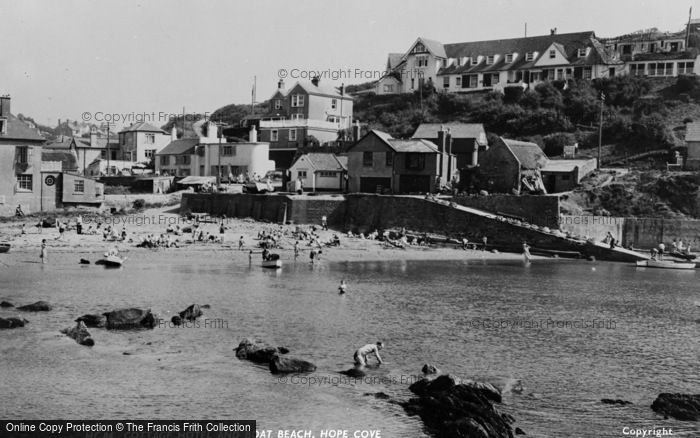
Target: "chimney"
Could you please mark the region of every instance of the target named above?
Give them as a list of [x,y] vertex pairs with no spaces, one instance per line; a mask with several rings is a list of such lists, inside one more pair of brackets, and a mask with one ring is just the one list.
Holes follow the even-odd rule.
[[557,33],[557,29],[556,27],[551,29],[550,30],[550,35],[555,35]]
[[345,88],[344,83],[342,83],[339,90],[339,94],[342,96],[344,96]]
[[90,147],[97,147],[97,137],[98,137],[97,133],[97,129],[95,126],[91,126],[90,131]]
[[175,126],[174,124],[171,130],[171,141],[176,141],[177,139],[177,130]]
[[251,127],[249,135],[249,142],[253,143],[257,143],[258,141],[257,137],[257,133],[255,125],[253,124]]
[[11,98],[9,94],[8,95],[0,96],[0,116],[3,117],[9,117],[10,113],[11,105]]
[[280,79],[278,82],[278,90],[280,91],[284,91],[285,89],[285,83],[283,79]]
[[355,142],[359,141],[361,133],[361,129],[360,122],[356,119],[355,123],[352,128],[352,133],[353,139]]
[[317,74],[311,81],[314,86],[318,87],[320,82],[320,78]]
[[446,133],[444,125],[441,125],[440,129],[437,134],[437,143],[438,149],[441,153],[445,151],[446,141]]

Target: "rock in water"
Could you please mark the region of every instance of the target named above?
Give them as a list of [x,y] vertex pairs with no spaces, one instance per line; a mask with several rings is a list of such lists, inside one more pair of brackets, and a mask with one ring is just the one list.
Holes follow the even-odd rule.
[[678,420],[687,421],[700,421],[700,394],[683,394],[677,393],[673,394],[669,393],[661,393],[656,399],[651,406],[654,411],[660,414],[667,415]]
[[23,327],[28,321],[22,318],[11,317],[9,318],[0,318],[0,329],[9,329]]
[[6,301],[2,301],[1,303],[0,301],[0,307],[5,308],[15,307],[14,306],[13,304]]
[[244,339],[235,350],[237,358],[244,360],[249,360],[258,363],[269,363],[274,355],[285,354],[289,352],[288,348],[280,347],[275,347],[256,341],[252,341],[249,339]]
[[199,305],[193,304],[183,311],[178,314],[182,320],[193,321],[195,320],[203,314],[201,310]]
[[611,399],[603,398],[605,399],[601,399],[601,403],[605,404],[616,405],[625,405],[632,404],[631,402],[619,399]]
[[65,329],[60,331],[69,337],[75,340],[78,344],[86,346],[94,346],[94,341],[91,336],[87,329],[86,325],[82,321],[78,321],[75,327]]
[[19,310],[26,311],[51,311],[52,309],[51,305],[48,302],[44,301],[38,301],[34,303],[16,308]]
[[419,396],[403,404],[404,409],[411,415],[419,415],[427,426],[436,430],[439,437],[467,438],[513,438],[513,430],[510,424],[513,418],[499,412],[490,401],[488,397],[493,397],[492,385],[469,381],[465,384],[455,377],[448,375],[443,375],[433,379],[423,379],[411,385],[409,389]]
[[344,371],[341,371],[340,374],[346,375],[350,377],[357,378],[361,378],[366,376],[367,374],[361,367],[357,366]]
[[425,374],[438,374],[441,372],[438,368],[431,364],[425,364],[422,368],[422,373]]
[[278,353],[272,356],[269,364],[270,370],[273,374],[292,373],[299,373],[312,372],[316,370],[316,366],[314,364],[304,360],[296,358],[284,356],[280,356]]
[[128,308],[124,309],[120,309],[102,314],[106,317],[106,329],[132,329],[145,328],[152,329],[156,324],[156,320],[150,310],[151,309],[146,310],[135,308]]
[[106,318],[104,315],[94,314],[88,314],[81,316],[74,321],[77,322],[83,322],[86,327],[100,328],[105,327],[106,323]]
[[82,258],[80,260],[80,264],[82,265],[86,265],[90,264],[90,261],[86,259]]

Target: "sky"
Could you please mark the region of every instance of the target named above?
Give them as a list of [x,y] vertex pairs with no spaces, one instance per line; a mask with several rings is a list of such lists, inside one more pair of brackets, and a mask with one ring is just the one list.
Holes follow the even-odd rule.
[[528,36],[548,34],[552,27],[563,33],[592,30],[602,38],[655,27],[661,30],[679,31],[687,21],[690,6],[700,18],[700,2],[619,0],[491,0],[487,2],[468,0],[384,0],[199,1],[181,0],[156,1],[0,0],[0,95],[11,94],[13,112],[33,117],[39,123],[55,126],[58,119],[85,120],[98,124],[109,120],[121,127],[140,117],[160,127],[173,114],[207,114],[229,103],[250,104],[255,77],[257,101],[269,99],[277,85],[280,69],[285,69],[287,86],[315,71],[324,72],[321,80],[334,85],[359,83],[378,78],[385,66],[388,52],[406,52],[419,35],[445,43],[523,37],[526,23]]

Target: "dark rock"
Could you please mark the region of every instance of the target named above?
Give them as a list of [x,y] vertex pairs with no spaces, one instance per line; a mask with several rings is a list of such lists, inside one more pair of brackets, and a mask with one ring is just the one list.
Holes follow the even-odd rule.
[[354,367],[344,371],[340,371],[339,373],[350,377],[357,378],[361,378],[365,376],[366,376],[366,372],[360,367]]
[[88,314],[81,316],[74,321],[77,322],[83,322],[86,327],[101,328],[105,327],[106,323],[106,318],[104,315],[96,314]]
[[14,305],[13,304],[6,301],[2,301],[1,303],[0,301],[0,307],[5,308],[14,307]]
[[280,356],[279,354],[275,354],[270,360],[270,370],[273,374],[292,373],[299,373],[312,372],[316,370],[316,366],[312,363],[301,359],[285,356]]
[[682,421],[700,421],[700,394],[661,393],[656,399],[650,407],[656,412]]
[[427,427],[437,430],[436,436],[443,437],[468,438],[513,438],[513,431],[511,425],[512,417],[502,414],[494,407],[489,398],[500,394],[492,385],[469,381],[462,383],[458,378],[448,375],[443,375],[432,379],[425,378],[411,385],[409,389],[419,396],[403,404],[404,408],[409,415],[419,415]]
[[201,310],[199,305],[193,304],[183,311],[178,314],[182,320],[193,321],[195,320],[203,314]]
[[605,404],[616,405],[625,405],[632,404],[631,402],[619,399],[611,399],[603,398],[605,399],[601,399],[601,403]]
[[61,333],[65,334],[69,337],[75,340],[78,344],[86,346],[94,346],[94,341],[91,336],[84,322],[78,321],[74,327],[61,330]]
[[132,355],[132,353],[130,352],[124,352],[121,354],[126,355]]
[[171,318],[172,325],[173,324],[178,326],[181,325],[182,321],[182,318],[178,315],[176,315]]
[[147,328],[152,329],[156,324],[156,320],[150,309],[146,310],[135,308],[128,308],[124,309],[120,309],[102,314],[106,317],[106,329],[130,329]]
[[208,304],[205,304],[199,307],[202,309],[209,309],[212,307]]
[[387,394],[383,392],[379,392],[375,393],[365,393],[362,395],[373,397],[378,399],[387,400],[388,400],[392,398]]
[[515,435],[526,435],[526,434],[523,430],[518,427],[516,427],[515,430]]
[[281,347],[275,347],[259,342],[248,339],[244,339],[235,350],[237,358],[244,360],[249,360],[258,363],[269,363],[274,355],[285,354],[289,352],[288,349]]
[[51,305],[47,302],[43,301],[38,301],[34,303],[16,308],[19,310],[26,311],[48,311],[52,310],[52,309]]
[[428,364],[424,364],[424,365],[421,370],[423,374],[440,374],[440,370],[436,367],[434,365]]
[[472,381],[473,380],[463,380],[462,383],[463,384],[478,390],[488,399],[493,402],[502,403],[502,395],[500,390],[493,385],[489,383]]
[[82,265],[89,265],[90,263],[90,261],[86,259],[82,258],[81,258],[79,263]]
[[0,318],[0,329],[9,329],[23,327],[29,322],[25,319],[21,318],[12,317],[8,318]]

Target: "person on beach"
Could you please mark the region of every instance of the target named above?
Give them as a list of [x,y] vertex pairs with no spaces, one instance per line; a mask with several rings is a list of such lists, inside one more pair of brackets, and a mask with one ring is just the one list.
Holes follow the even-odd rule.
[[58,240],[63,240],[64,235],[65,231],[65,225],[64,223],[57,220],[57,227],[59,232],[59,236],[55,239]]
[[315,249],[312,249],[310,252],[310,263],[312,263],[313,264],[317,254]]
[[358,349],[354,354],[354,361],[356,366],[363,366],[367,365],[367,359],[369,355],[375,355],[379,364],[383,363],[378,351],[383,349],[383,343],[380,341],[375,344],[368,344]]
[[323,230],[328,230],[327,221],[327,217],[328,216],[324,215],[321,220],[321,225]]
[[41,251],[40,255],[41,261],[42,264],[46,264],[48,261],[48,252],[47,248],[46,239],[42,239]]
[[344,294],[346,293],[347,285],[344,279],[342,279],[339,288],[339,294]]
[[523,252],[524,260],[527,264],[528,263],[531,261],[531,255],[529,251],[530,247],[527,243],[528,242],[523,242]]
[[219,232],[220,243],[222,243],[223,245],[225,238],[224,236],[225,232],[225,228],[223,220],[222,221],[220,225]]
[[297,240],[294,245],[294,254],[295,258],[298,257],[299,253],[299,241]]
[[663,242],[660,242],[658,246],[658,258],[659,260],[663,260],[664,250],[665,250],[665,246]]
[[25,215],[21,207],[21,204],[18,204],[17,208],[16,206],[16,211],[15,213],[16,217],[24,217]]
[[467,250],[468,248],[468,242],[469,242],[467,238],[465,237],[463,237],[462,240],[462,248],[463,250]]
[[616,241],[610,231],[609,230],[606,236],[607,243],[609,243],[610,247],[610,249],[614,249],[615,247]]
[[243,236],[240,236],[238,243],[238,247],[239,251],[242,250],[243,250],[244,242]]
[[487,246],[487,242],[488,240],[487,236],[483,236],[482,240],[483,244],[482,251],[485,251]]
[[26,228],[25,224],[22,224],[21,229],[20,235],[26,235]]
[[270,253],[266,247],[262,252],[262,259],[263,261],[267,261],[269,259],[269,255]]

